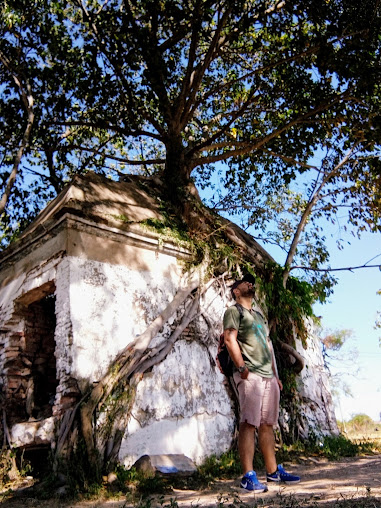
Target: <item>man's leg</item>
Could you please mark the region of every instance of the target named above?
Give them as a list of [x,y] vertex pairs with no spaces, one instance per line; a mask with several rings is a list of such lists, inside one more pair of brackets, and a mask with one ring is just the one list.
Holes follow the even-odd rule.
[[263,455],[266,469],[266,472],[270,474],[275,472],[277,469],[277,465],[275,453],[275,441],[273,429],[272,425],[261,424],[259,428],[258,435],[259,443],[259,447]]
[[255,431],[256,427],[246,422],[241,422],[239,432],[239,440],[238,440],[241,465],[244,475],[240,484],[241,488],[258,493],[266,492],[268,489],[266,484],[263,484],[258,481],[256,474],[253,470],[253,462],[255,447]]
[[238,445],[241,464],[244,476],[248,472],[253,470],[253,462],[255,447],[255,427],[245,422],[241,422],[239,428],[239,434]]

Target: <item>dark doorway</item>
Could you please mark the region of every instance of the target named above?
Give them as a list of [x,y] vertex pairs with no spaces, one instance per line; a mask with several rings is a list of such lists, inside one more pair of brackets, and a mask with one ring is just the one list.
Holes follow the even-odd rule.
[[26,398],[26,412],[28,416],[38,420],[52,416],[52,411],[58,383],[56,373],[55,342],[55,329],[56,325],[55,306],[56,299],[54,294],[49,294],[43,298],[28,305],[25,319],[25,345],[24,356],[30,363],[30,375],[28,380]]

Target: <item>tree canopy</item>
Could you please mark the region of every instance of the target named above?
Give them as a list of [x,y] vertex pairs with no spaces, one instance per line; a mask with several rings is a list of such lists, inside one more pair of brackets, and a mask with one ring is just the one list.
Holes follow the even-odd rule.
[[[190,181],[202,188],[221,181],[223,191],[218,199],[220,207],[247,211],[247,223],[266,224],[290,195],[290,186],[300,174],[309,175],[310,196],[329,188],[318,214],[332,214],[339,201],[349,209],[349,218],[356,228],[380,229],[380,36],[380,0],[281,1],[205,0],[5,0],[1,6],[0,29],[1,199],[0,207],[4,246],[57,193],[73,174],[93,170],[117,178],[129,173],[161,176],[168,198],[177,205],[186,203]],[[320,164],[310,162],[316,152],[322,153]],[[298,198],[292,200],[292,209],[299,210]]]
[[[287,293],[283,289],[291,269],[302,232],[313,217],[333,217],[339,206],[348,209],[348,219],[355,229],[380,230],[381,193],[380,170],[381,119],[379,106],[381,25],[380,0],[98,0],[3,0],[0,9],[0,195],[1,247],[5,247],[51,198],[76,174],[92,170],[118,180],[131,172],[162,181],[161,194],[185,217],[194,203],[195,186],[211,192],[209,204],[217,210],[235,210],[246,225],[255,224],[258,230],[273,227],[273,240],[288,242],[288,255],[283,273],[277,266],[265,281],[271,289],[273,304],[287,314],[287,326],[293,311],[310,306],[311,291],[303,281],[298,288],[291,276]],[[134,348],[126,347],[105,376],[87,395],[80,407],[82,428],[89,456],[96,462],[92,423],[96,408],[106,404],[109,394],[123,388],[122,380],[134,390],[136,377],[152,366],[143,353],[164,321],[196,290],[200,282],[190,282],[135,342]],[[319,256],[308,263],[312,269],[327,258],[318,224],[305,239],[320,247]],[[197,302],[204,289],[200,288],[168,344],[173,344],[182,326],[186,327],[196,313]],[[116,426],[109,430],[113,440],[112,453],[119,451],[121,434]],[[59,441],[64,443],[75,417],[63,420]],[[294,186],[301,177],[308,190],[303,198]],[[292,212],[296,224],[282,219],[283,212]],[[127,399],[121,413],[129,417]],[[160,361],[166,349],[158,353],[153,361]],[[274,327],[280,320],[273,311]]]

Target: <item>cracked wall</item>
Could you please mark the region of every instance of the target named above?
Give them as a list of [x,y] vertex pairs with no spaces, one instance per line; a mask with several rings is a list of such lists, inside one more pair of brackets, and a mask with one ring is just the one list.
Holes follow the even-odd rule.
[[[20,305],[26,307],[45,298],[47,294],[53,295],[55,303],[54,353],[57,385],[51,413],[33,415],[36,421],[16,422],[13,426],[13,438],[18,447],[54,441],[54,423],[66,409],[74,406],[88,386],[98,381],[118,353],[136,338],[169,303],[182,283],[183,266],[174,253],[160,252],[158,241],[155,249],[146,246],[128,245],[112,232],[98,237],[94,231],[80,226],[37,247],[3,273],[0,288],[1,351],[2,383],[7,388],[17,387],[22,375],[10,384],[8,360],[21,355],[25,345],[26,317],[20,310]],[[208,455],[221,453],[230,447],[235,427],[235,408],[224,381],[214,362],[224,311],[231,302],[222,299],[217,282],[202,296],[199,316],[183,333],[166,359],[146,373],[137,390],[136,398],[120,450],[119,458],[127,467],[144,454],[182,453],[199,463]],[[309,428],[334,429],[335,424],[329,388],[318,343],[312,341],[308,350],[297,349],[306,357],[307,367],[299,379],[299,389],[304,401],[303,410],[310,421]],[[155,346],[165,342],[173,331],[183,311],[183,306],[165,324],[151,344]]]

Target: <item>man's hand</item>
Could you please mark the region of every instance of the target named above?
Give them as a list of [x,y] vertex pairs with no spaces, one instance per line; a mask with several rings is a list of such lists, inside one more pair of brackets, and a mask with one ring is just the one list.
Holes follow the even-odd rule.
[[283,385],[279,378],[277,378],[277,381],[280,391],[284,390],[283,389]]
[[249,369],[246,367],[244,371],[241,374],[240,372],[241,379],[247,379],[249,374]]

